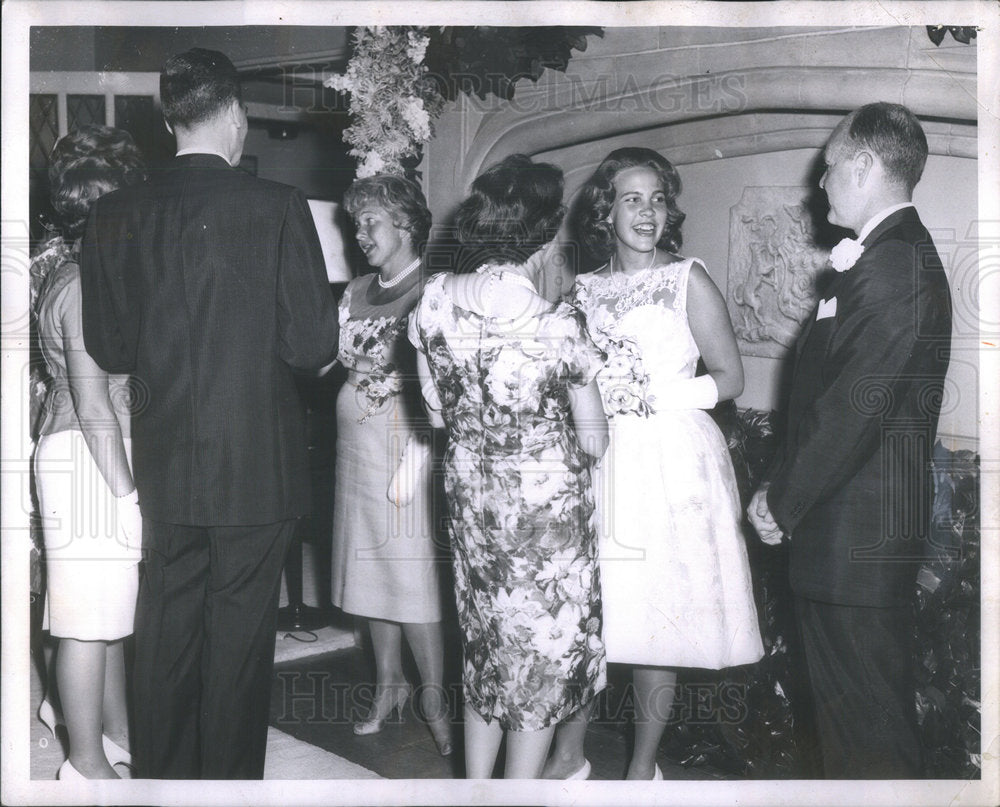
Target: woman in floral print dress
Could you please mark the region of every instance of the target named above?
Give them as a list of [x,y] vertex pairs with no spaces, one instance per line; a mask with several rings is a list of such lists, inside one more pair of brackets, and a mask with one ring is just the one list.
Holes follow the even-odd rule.
[[556,724],[592,699],[606,684],[590,470],[606,446],[607,428],[594,378],[604,358],[588,337],[580,313],[565,303],[552,304],[536,292],[539,268],[552,249],[545,245],[563,216],[561,171],[516,154],[479,176],[457,216],[460,240],[478,254],[475,272],[431,278],[410,324],[410,337],[419,350],[418,364],[432,421],[447,428],[449,439],[445,465],[459,622],[463,634],[466,761],[468,778],[489,778],[505,730],[507,735],[506,778],[537,778]]
[[377,733],[394,711],[401,711],[411,691],[402,673],[401,644],[405,635],[421,675],[421,709],[442,755],[451,753],[452,742],[443,689],[443,645],[438,556],[434,540],[430,462],[426,462],[429,427],[423,413],[415,371],[415,354],[406,337],[407,319],[422,289],[420,253],[429,233],[431,217],[419,187],[402,177],[385,175],[356,180],[345,196],[344,207],[357,224],[357,240],[369,264],[379,270],[349,282],[340,303],[340,362],[350,371],[338,398],[332,582],[332,602],[346,612],[367,618],[376,661],[376,688],[368,716],[353,727],[357,735]]

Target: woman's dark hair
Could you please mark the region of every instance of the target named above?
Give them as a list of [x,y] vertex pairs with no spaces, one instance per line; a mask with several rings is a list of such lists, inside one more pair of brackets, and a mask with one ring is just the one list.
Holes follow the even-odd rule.
[[127,131],[110,127],[88,125],[71,132],[60,139],[53,148],[49,168],[50,194],[51,202],[58,219],[59,229],[66,240],[74,240],[82,235],[87,217],[94,202],[103,195],[119,188],[141,182],[145,177],[146,168],[142,154]]
[[368,203],[382,208],[389,213],[395,226],[410,233],[413,246],[418,255],[423,254],[431,228],[432,218],[422,191],[416,183],[399,175],[388,174],[356,179],[344,194],[343,203],[346,212],[354,218]]
[[166,60],[160,75],[160,93],[163,116],[170,125],[187,129],[214,116],[233,101],[242,102],[241,83],[236,68],[225,54],[217,51],[200,48],[193,48],[183,53],[172,56]]
[[666,226],[657,246],[672,252],[679,250],[682,242],[681,227],[685,214],[676,206],[676,199],[681,191],[681,180],[676,170],[670,162],[654,150],[638,147],[628,147],[615,150],[608,154],[582,188],[576,206],[575,227],[585,247],[600,261],[608,260],[614,252],[616,237],[612,226],[608,221],[615,199],[614,179],[621,171],[636,167],[650,168],[658,174],[666,197],[667,213]]
[[461,204],[455,216],[459,240],[465,247],[472,247],[475,256],[465,256],[458,267],[458,271],[469,271],[484,263],[508,262],[521,263],[554,237],[566,211],[562,203],[563,177],[562,170],[552,164],[535,162],[523,154],[515,154],[490,167],[473,181],[470,194]]

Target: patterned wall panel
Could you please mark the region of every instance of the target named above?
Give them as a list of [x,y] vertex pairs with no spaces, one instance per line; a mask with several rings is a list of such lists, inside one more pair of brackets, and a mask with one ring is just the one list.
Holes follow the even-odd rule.
[[58,99],[56,94],[31,94],[29,105],[30,167],[32,171],[47,171],[49,155],[58,137]]
[[101,95],[72,95],[67,95],[67,114],[68,130],[73,130],[86,125],[106,125],[106,114],[105,97]]
[[738,204],[730,209],[728,294],[727,299],[730,316],[742,355],[779,358],[793,345],[805,320],[814,309],[817,298],[817,282],[820,274],[828,269],[828,250],[816,244],[814,237],[819,222],[813,221],[808,201],[810,189],[805,187],[746,187]]

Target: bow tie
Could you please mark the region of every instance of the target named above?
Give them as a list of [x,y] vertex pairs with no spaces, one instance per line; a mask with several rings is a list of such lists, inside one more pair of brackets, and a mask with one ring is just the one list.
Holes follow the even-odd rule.
[[852,268],[864,251],[864,248],[859,241],[849,238],[843,238],[832,250],[830,256],[830,260],[833,267],[836,271],[842,273]]

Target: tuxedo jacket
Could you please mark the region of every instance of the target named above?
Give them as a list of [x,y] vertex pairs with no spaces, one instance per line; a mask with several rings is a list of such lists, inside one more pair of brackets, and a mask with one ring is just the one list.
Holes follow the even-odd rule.
[[249,176],[215,155],[191,154],[178,157],[144,183],[108,194],[93,204],[81,253],[84,340],[88,351],[103,370],[133,375],[132,428],[134,474],[143,516],[162,522],[200,526],[267,524],[307,514],[310,506],[305,416],[292,371],[318,369],[334,359],[337,347],[337,316],[315,227],[303,194],[294,188]]
[[787,413],[787,433],[769,474],[768,504],[776,521],[790,536],[790,574],[793,591],[810,599],[846,605],[891,606],[911,603],[917,569],[928,550],[932,498],[930,464],[949,357],[951,332],[950,292],[938,253],[913,207],[892,213],[863,240],[864,251],[852,268],[836,276],[798,342]]

